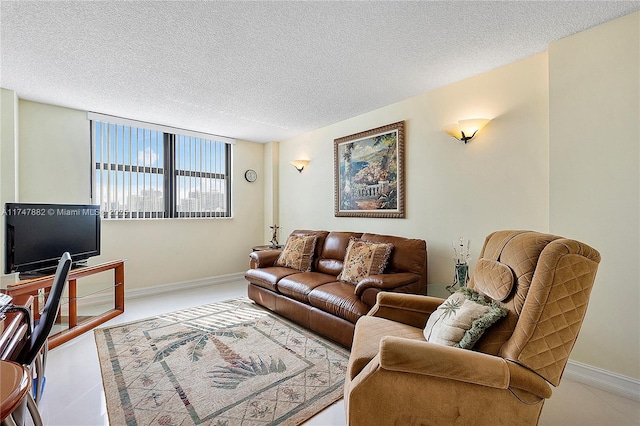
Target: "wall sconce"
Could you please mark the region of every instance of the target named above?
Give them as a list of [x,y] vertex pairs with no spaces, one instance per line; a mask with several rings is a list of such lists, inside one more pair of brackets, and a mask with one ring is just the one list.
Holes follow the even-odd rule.
[[478,131],[482,129],[490,120],[482,118],[476,118],[474,119],[461,120],[454,124],[448,125],[442,128],[442,131],[455,138],[466,143],[474,137]]
[[309,162],[309,160],[296,160],[290,163],[296,170],[301,173],[304,168]]

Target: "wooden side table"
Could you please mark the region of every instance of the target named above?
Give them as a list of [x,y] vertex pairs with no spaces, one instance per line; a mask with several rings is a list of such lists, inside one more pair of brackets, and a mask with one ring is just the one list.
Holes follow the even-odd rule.
[[276,246],[268,245],[259,245],[252,247],[252,251],[256,251],[271,250],[276,249],[278,250],[283,248],[283,246],[281,245]]
[[435,283],[428,283],[427,288],[427,295],[441,298],[446,299],[452,294],[445,288],[451,284]]

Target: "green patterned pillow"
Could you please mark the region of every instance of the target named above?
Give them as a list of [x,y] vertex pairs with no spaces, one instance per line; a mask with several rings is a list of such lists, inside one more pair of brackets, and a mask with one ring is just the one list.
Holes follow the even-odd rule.
[[471,289],[464,287],[453,294],[430,315],[424,330],[424,335],[427,341],[440,344],[467,349],[471,349],[487,329],[501,318],[507,316],[508,310],[491,301],[487,302],[483,296]]

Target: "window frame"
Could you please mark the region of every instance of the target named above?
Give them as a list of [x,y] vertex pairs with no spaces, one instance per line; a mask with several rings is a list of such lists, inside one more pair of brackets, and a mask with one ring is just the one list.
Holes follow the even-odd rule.
[[[169,142],[170,156],[165,155],[165,162],[167,162],[167,156],[172,158],[169,172],[173,177],[170,183],[172,184],[170,192],[167,192],[173,200],[171,203],[172,213],[172,217],[187,218],[204,218],[208,217],[221,218],[219,217],[227,218],[231,217],[231,144],[225,144],[224,163],[225,161],[225,172],[221,173],[198,171],[181,169],[177,167],[175,157],[176,159],[177,140],[179,135],[172,134]],[[225,214],[221,216],[215,212],[207,212],[203,211],[195,212],[184,212],[178,211],[178,203],[176,187],[178,186],[177,181],[179,176],[187,176],[199,178],[220,179],[226,181],[225,196],[225,205],[227,206]],[[205,139],[210,141],[212,139]]]
[[[88,113],[90,127],[91,153],[91,199],[94,203],[99,189],[97,185],[97,173],[102,171],[127,173],[136,172],[147,174],[160,174],[162,179],[164,211],[102,211],[102,218],[111,220],[134,219],[206,218],[215,218],[226,219],[232,217],[232,187],[231,174],[232,146],[236,140],[215,135],[196,132],[95,113]],[[163,160],[162,167],[156,166],[132,164],[131,158],[128,164],[106,161],[103,157],[99,163],[96,158],[96,137],[95,133],[96,125],[119,126],[125,126],[146,131],[160,131],[162,136]],[[210,211],[181,211],[178,207],[179,200],[178,180],[180,176],[185,176],[203,179],[218,179],[224,181],[224,192],[225,208],[224,212]],[[222,143],[224,147],[224,152],[221,157],[224,162],[224,172],[209,172],[177,167],[177,141],[180,136],[188,138],[195,138],[214,143]],[[102,209],[105,200],[100,200]]]

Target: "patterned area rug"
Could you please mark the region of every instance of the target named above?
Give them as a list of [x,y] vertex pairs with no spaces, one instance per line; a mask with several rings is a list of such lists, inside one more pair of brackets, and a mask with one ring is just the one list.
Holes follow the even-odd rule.
[[249,300],[243,298],[212,304],[107,328],[95,329],[95,336],[101,367],[110,425],[298,425],[341,398],[349,354],[347,350],[316,335],[259,307]]

